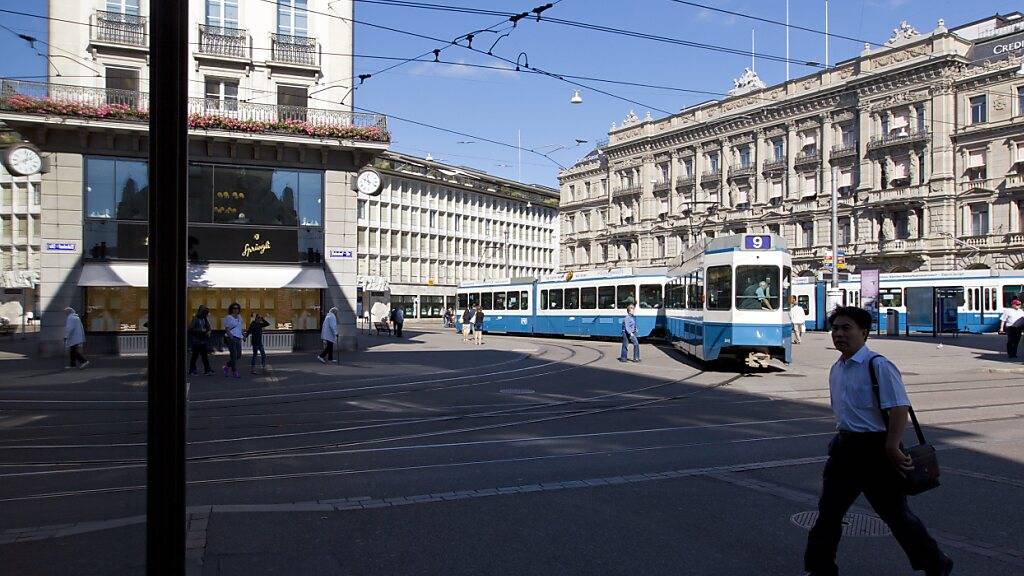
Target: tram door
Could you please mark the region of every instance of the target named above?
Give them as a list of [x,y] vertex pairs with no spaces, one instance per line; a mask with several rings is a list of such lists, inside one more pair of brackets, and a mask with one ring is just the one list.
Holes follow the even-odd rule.
[[935,307],[933,287],[907,287],[906,292],[907,322],[909,331],[917,331],[932,332],[934,325],[934,313]]

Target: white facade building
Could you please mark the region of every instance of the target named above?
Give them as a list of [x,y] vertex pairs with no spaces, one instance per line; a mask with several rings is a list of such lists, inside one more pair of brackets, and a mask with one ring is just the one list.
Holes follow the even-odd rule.
[[16,326],[31,319],[34,315],[40,268],[40,218],[41,210],[40,175],[14,176],[0,163],[0,315]]

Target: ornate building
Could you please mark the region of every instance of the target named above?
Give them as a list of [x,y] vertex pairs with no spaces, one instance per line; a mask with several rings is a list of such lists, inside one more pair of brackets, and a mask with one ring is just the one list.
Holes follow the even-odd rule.
[[567,270],[616,265],[669,265],[678,259],[686,247],[720,234],[768,232],[784,235],[793,249],[794,265],[803,275],[814,275],[831,255],[831,195],[837,191],[839,249],[851,271],[863,267],[894,271],[1024,267],[1024,14],[990,17],[949,30],[941,20],[933,31],[921,34],[903,21],[883,48],[866,47],[860,55],[812,75],[766,87],[752,70],[746,70],[724,100],[702,103],[663,119],[639,118],[631,111],[621,125],[611,125],[609,141],[560,174],[562,263]]

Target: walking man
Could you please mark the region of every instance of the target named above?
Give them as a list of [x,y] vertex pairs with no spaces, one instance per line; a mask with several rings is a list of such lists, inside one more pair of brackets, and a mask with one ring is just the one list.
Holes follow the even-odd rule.
[[483,345],[483,330],[485,315],[483,308],[479,305],[477,305],[473,321],[473,328],[475,336],[475,341],[476,345]]
[[396,337],[401,338],[402,336],[402,330],[404,322],[404,309],[400,306],[396,307],[393,313],[393,317],[395,332]]
[[[835,576],[839,573],[835,558],[842,532],[844,514],[862,492],[887,526],[907,555],[914,570],[924,570],[927,576],[946,576],[952,572],[953,561],[941,552],[921,521],[910,511],[902,486],[902,472],[914,469],[911,458],[903,452],[900,441],[907,422],[910,403],[898,369],[888,359],[874,353],[865,345],[872,323],[871,314],[859,307],[836,307],[829,317],[833,342],[841,356],[830,369],[829,382],[832,408],[837,422],[838,433],[830,443],[824,471],[818,518],[808,537],[803,566],[810,576]],[[877,376],[879,401],[876,405],[872,388],[872,370]]]
[[802,344],[802,337],[805,332],[806,313],[802,306],[798,303],[796,295],[792,295],[790,299],[790,311],[789,313],[792,326],[792,342],[798,344]]
[[637,337],[637,326],[634,314],[635,307],[632,303],[627,306],[627,312],[622,322],[622,344],[619,359],[620,362],[627,362],[628,343],[632,342],[633,348],[633,362],[640,362],[640,356],[639,345]]
[[474,307],[467,307],[462,316],[462,326],[463,342],[469,342],[469,336],[471,332],[472,324],[474,317]]
[[338,333],[337,328],[336,307],[332,307],[326,315],[322,325],[321,338],[323,342],[323,350],[318,356],[318,360],[322,363],[329,361],[333,361],[333,348],[336,341]]
[[197,359],[201,359],[204,367],[204,375],[210,375],[214,373],[211,369],[209,361],[209,342],[211,331],[211,326],[208,318],[209,310],[206,305],[200,305],[189,327],[188,333],[191,352],[189,370],[189,375],[195,375],[197,367]]
[[1011,307],[1004,310],[1000,318],[1000,333],[1005,333],[1007,338],[1006,348],[1009,359],[1017,358],[1018,354],[1018,347],[1024,327],[1024,310],[1021,309],[1021,302],[1018,298],[1011,301]]
[[257,355],[259,355],[261,360],[261,371],[265,374],[266,364],[266,354],[263,342],[263,329],[270,325],[261,315],[257,313],[247,329],[245,336],[250,339],[250,343],[252,350],[250,373],[255,375],[256,371]]
[[90,363],[81,352],[81,348],[85,343],[84,327],[80,318],[76,311],[72,307],[65,308],[67,315],[65,330],[64,343],[69,355],[69,363],[67,368],[73,368],[77,367],[84,370]]

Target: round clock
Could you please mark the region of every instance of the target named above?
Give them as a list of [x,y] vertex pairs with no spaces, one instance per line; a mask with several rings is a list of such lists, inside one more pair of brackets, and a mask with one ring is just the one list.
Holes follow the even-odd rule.
[[18,176],[26,176],[37,173],[42,167],[42,160],[37,150],[28,146],[16,146],[7,150],[4,158],[4,162],[11,173]]
[[376,195],[381,193],[383,183],[383,179],[377,170],[368,167],[361,170],[357,173],[356,185],[358,192],[367,195]]

